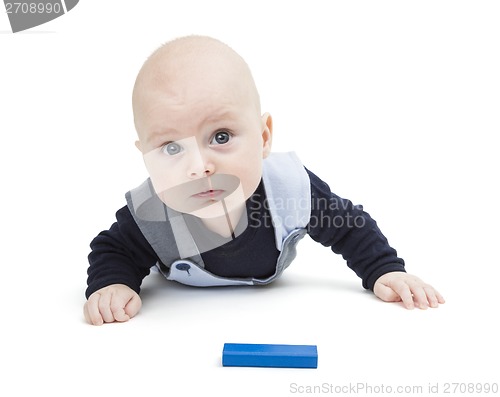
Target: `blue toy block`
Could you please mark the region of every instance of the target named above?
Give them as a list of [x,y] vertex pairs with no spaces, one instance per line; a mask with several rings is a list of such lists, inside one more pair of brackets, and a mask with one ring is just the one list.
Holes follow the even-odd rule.
[[249,344],[225,343],[223,348],[222,363],[223,366],[258,367],[275,367],[298,368],[317,368],[318,358],[317,345],[291,345],[269,344]]

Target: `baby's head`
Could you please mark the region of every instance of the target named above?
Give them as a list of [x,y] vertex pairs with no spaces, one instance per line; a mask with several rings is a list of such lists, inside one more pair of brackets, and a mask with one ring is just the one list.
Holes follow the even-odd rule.
[[142,153],[155,190],[162,201],[175,210],[204,217],[203,210],[212,207],[223,199],[232,206],[239,205],[251,196],[259,184],[262,173],[262,161],[271,151],[272,121],[269,114],[261,115],[259,96],[249,68],[243,59],[227,45],[208,37],[190,36],[174,40],[162,46],[151,55],[140,70],[133,91],[133,108],[135,125],[139,140],[135,143]]

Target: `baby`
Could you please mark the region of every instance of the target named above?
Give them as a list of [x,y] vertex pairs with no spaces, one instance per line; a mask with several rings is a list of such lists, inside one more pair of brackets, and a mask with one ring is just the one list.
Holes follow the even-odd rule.
[[297,243],[305,234],[345,258],[349,267],[362,279],[363,287],[372,290],[382,301],[401,301],[407,309],[436,307],[445,300],[432,286],[405,272],[404,263],[387,241],[372,218],[360,207],[332,193],[327,184],[303,166],[294,153],[271,153],[273,125],[270,113],[261,113],[259,96],[250,71],[244,60],[228,46],[210,37],[188,36],[169,42],[154,52],[140,70],[133,91],[133,110],[138,139],[136,145],[143,155],[150,178],[137,188],[127,193],[127,205],[116,212],[117,220],[109,230],[101,232],[91,243],[84,315],[88,322],[95,325],[117,321],[127,321],[138,313],[142,304],[139,295],[141,282],[155,266],[167,279],[194,286],[255,285],[267,284],[278,278],[295,257]]

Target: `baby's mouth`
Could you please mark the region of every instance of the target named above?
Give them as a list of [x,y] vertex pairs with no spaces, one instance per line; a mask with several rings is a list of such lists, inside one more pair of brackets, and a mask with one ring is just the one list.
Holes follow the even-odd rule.
[[210,198],[215,199],[218,197],[222,196],[225,191],[220,189],[209,189],[209,190],[197,193],[193,195],[192,196],[192,197],[201,198]]
[[228,174],[214,174],[209,177],[197,179],[174,186],[159,193],[163,202],[172,209],[184,213],[191,213],[220,202],[238,190],[240,185],[240,181],[238,177]]

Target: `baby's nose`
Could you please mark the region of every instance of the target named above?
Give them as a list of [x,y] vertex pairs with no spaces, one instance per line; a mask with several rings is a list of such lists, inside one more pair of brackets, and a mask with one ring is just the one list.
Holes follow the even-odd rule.
[[214,163],[204,158],[200,155],[201,156],[195,156],[199,158],[193,158],[189,165],[188,172],[188,177],[192,179],[204,177],[212,175],[215,171]]
[[196,171],[194,171],[190,172],[189,177],[192,178],[198,178],[211,175],[213,173],[209,171],[211,170],[206,169],[208,170],[201,170],[200,172]]

